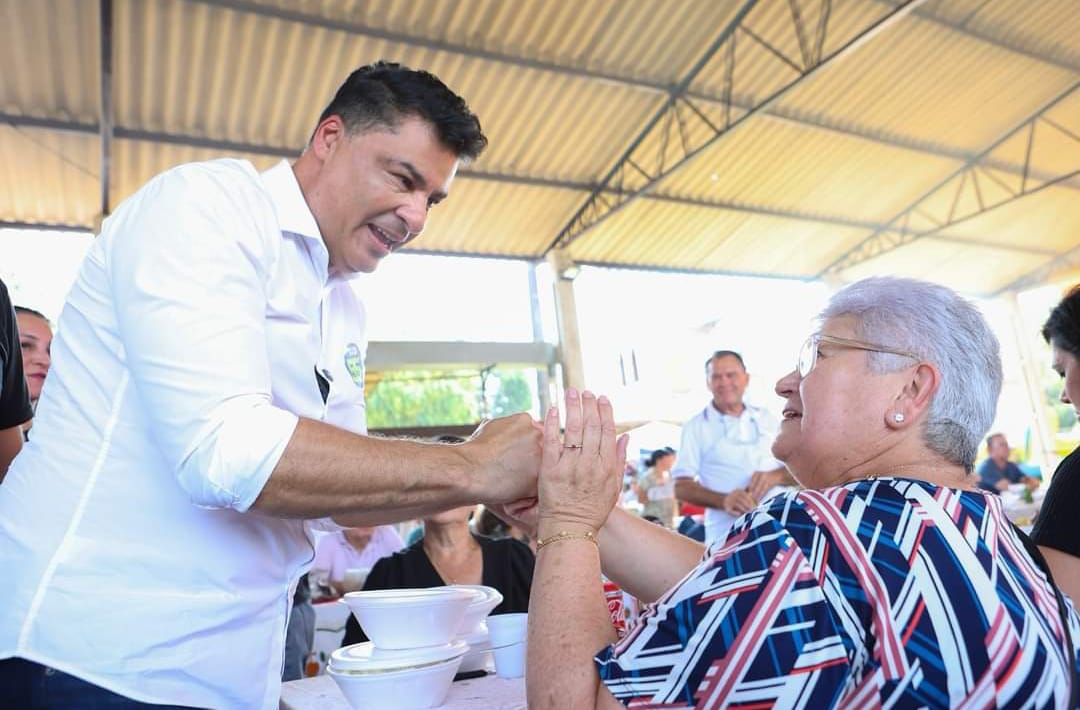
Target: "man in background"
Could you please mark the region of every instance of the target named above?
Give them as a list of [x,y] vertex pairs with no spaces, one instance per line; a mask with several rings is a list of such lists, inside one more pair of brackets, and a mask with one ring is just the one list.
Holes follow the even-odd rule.
[[1040,479],[1028,476],[1014,463],[1009,461],[1010,447],[1004,433],[992,433],[987,439],[987,446],[989,457],[978,467],[979,487],[989,491],[999,493],[1008,489],[1010,484],[1017,483],[1024,483],[1030,489],[1037,488],[1040,483]]
[[710,543],[725,533],[738,516],[754,508],[773,486],[793,484],[790,475],[781,463],[772,457],[771,446],[778,430],[778,423],[767,410],[747,404],[743,398],[750,379],[740,354],[730,350],[717,350],[705,362],[706,384],[713,398],[704,409],[684,424],[673,475],[675,479],[675,494],[678,499],[705,507],[705,543]]

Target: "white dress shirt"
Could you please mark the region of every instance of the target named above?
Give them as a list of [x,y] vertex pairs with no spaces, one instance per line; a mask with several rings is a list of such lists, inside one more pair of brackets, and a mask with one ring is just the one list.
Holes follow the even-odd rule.
[[[738,416],[723,415],[711,403],[683,425],[680,445],[672,472],[674,478],[694,478],[704,487],[715,492],[726,493],[747,487],[754,472],[774,470],[784,465],[771,456],[771,446],[780,428],[777,420],[765,409],[745,404],[743,412]],[[710,543],[727,532],[736,517],[720,509],[708,507],[705,514],[706,542]]]
[[[312,521],[278,519],[250,510],[303,416],[364,433],[363,360],[366,350],[364,309],[347,281],[328,276],[328,252],[290,166],[284,162],[260,175],[247,161],[221,160],[180,166],[158,176],[122,204],[107,221],[83,263],[59,319],[50,374],[35,417],[34,436],[0,487],[0,566],[6,577],[0,624],[0,658],[17,656],[47,665],[140,701],[221,708],[277,708],[287,619],[295,585],[314,557]],[[317,366],[331,386],[325,405],[314,373]]]

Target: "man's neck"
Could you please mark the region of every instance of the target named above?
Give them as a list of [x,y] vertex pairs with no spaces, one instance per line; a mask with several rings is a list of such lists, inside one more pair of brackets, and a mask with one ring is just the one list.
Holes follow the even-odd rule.
[[724,415],[731,416],[739,416],[744,412],[746,408],[743,402],[741,401],[734,405],[720,405],[714,399],[711,403],[714,409]]

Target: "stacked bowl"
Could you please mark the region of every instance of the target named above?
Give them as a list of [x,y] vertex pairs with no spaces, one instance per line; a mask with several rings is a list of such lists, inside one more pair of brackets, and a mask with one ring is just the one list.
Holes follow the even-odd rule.
[[[331,655],[328,672],[354,709],[398,707],[402,710],[420,710],[443,704],[455,675],[468,659],[468,669],[481,669],[487,657],[481,657],[477,668],[476,653],[482,654],[486,637],[485,616],[503,599],[495,589],[477,586],[452,586],[426,589],[405,589],[350,592],[343,599],[371,641],[340,648]],[[467,638],[477,643],[477,651],[471,651]]]

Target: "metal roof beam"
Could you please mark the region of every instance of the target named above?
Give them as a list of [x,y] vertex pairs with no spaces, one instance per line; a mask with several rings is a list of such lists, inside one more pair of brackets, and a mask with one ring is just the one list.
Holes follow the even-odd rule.
[[[1049,187],[1070,182],[1080,171],[1074,171],[1045,182],[1037,188],[1027,189],[1031,148],[1036,122],[1080,87],[1080,81],[1076,81],[1066,90],[1002,135],[979,154],[945,177],[890,219],[884,229],[878,230],[831,263],[818,274],[822,278],[832,275],[910,243],[920,238],[933,235],[951,226],[971,219]],[[1031,131],[1020,188],[1008,198],[991,205],[984,205],[978,186],[977,172],[983,160],[1006,141],[1024,129]],[[920,231],[907,229],[912,215],[921,214],[920,209],[927,201],[949,189],[956,178],[960,178],[948,214],[931,229]],[[958,218],[955,214],[956,205],[964,190],[969,174],[981,208]]]
[[1042,284],[1054,274],[1062,270],[1080,267],[1080,245],[1057,256],[1047,263],[1007,284],[991,294],[991,296],[999,296],[1007,292],[1016,292]]
[[[755,4],[755,0],[750,0],[744,4],[686,77],[677,86],[683,91],[675,91],[634,140],[601,182],[602,189],[596,190],[576,212],[551,243],[545,253],[555,249],[564,249],[585,234],[644,195],[653,191],[660,182],[724,136],[728,136],[747,124],[748,119],[768,109],[809,77],[815,75],[822,67],[829,66],[908,14],[925,0],[908,0],[872,23],[826,58],[813,52],[805,58],[802,69],[786,84],[739,117],[731,119],[731,97],[734,91],[736,54],[735,45],[743,26]],[[685,90],[701,70],[722,48],[725,52],[727,75],[726,109],[723,128],[716,128],[686,99]],[[694,109],[695,115],[712,129],[712,135],[697,146],[688,145],[685,139],[684,123],[687,117],[680,112],[682,103]],[[657,137],[661,147],[655,158],[637,151],[655,131],[663,132]],[[668,145],[672,134],[683,141],[681,156],[668,165]],[[608,188],[613,185],[622,190],[627,183],[632,187],[630,193],[613,202],[606,197]],[[814,46],[823,47],[828,24],[823,22],[818,25]],[[799,14],[793,11],[792,17],[797,35],[804,36]],[[823,0],[823,14],[831,5],[830,0]],[[638,174],[647,175],[643,184]],[[753,41],[765,43],[759,36]]]
[[92,233],[92,229],[90,225],[80,225],[64,223],[29,222],[0,220],[0,229],[29,230],[67,232],[88,233]]
[[[888,225],[876,221],[855,219],[844,216],[804,212],[797,210],[717,200],[707,200],[653,193],[642,196],[644,200],[780,218],[871,231],[886,229]],[[112,133],[118,139],[209,149],[227,153],[242,153],[282,158],[293,158],[301,151],[292,148],[223,140],[115,126]],[[458,174],[463,178],[509,184],[584,192],[591,192],[599,187],[594,183],[463,169]],[[16,127],[25,127],[90,135],[99,133],[98,125],[80,122],[0,113],[0,121]],[[1010,247],[1015,251],[1044,254],[1049,252],[1028,247]],[[622,194],[631,194],[624,190]]]
[[572,77],[603,81],[666,92],[671,88],[668,84],[640,79],[630,79],[622,75],[525,57],[377,28],[343,20],[329,18],[247,0],[186,0],[189,2],[334,31],[443,52],[530,69],[550,72]]
[[[929,10],[923,9],[917,9],[914,14],[921,19],[925,20],[974,39],[996,48],[1018,54],[1043,63],[1049,64],[1072,73],[1080,73],[1080,65],[1040,52],[1035,49],[1018,44],[1007,39],[981,30],[973,29],[967,25],[974,14],[970,15],[961,23],[937,16]],[[876,0],[879,4],[892,5],[892,0]]]

